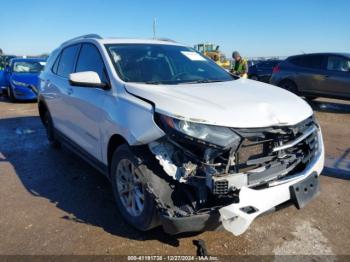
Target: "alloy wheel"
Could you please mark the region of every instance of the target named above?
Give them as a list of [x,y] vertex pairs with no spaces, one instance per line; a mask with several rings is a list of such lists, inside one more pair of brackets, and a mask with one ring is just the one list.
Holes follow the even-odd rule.
[[135,166],[130,160],[126,159],[122,159],[119,163],[117,167],[116,174],[116,184],[120,200],[122,204],[128,213],[133,216],[139,216],[144,209],[145,193],[143,185],[141,181],[141,171],[137,168]]

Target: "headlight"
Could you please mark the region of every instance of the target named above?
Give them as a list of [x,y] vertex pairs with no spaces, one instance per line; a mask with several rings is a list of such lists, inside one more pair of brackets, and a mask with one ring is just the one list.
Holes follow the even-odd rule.
[[20,86],[26,86],[24,87],[28,86],[28,84],[21,82],[13,80],[12,79],[12,83],[15,85]]
[[163,124],[168,128],[170,128],[187,136],[201,140],[224,148],[229,147],[238,147],[240,141],[240,137],[235,133],[230,128],[217,126],[209,125],[182,120],[177,119],[162,115],[161,114],[160,118]]

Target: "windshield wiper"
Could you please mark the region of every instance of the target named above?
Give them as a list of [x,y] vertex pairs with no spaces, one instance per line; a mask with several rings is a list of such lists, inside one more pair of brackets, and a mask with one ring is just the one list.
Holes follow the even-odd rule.
[[225,80],[216,80],[204,79],[200,79],[202,80],[198,80],[186,82],[183,82],[187,84],[203,83],[208,83],[221,82],[225,82]]
[[147,81],[143,83],[148,84],[157,85],[162,84],[162,82],[158,81]]
[[208,83],[221,82],[225,82],[225,80],[214,80],[206,79],[202,79],[200,80],[191,81],[185,82],[175,82],[171,83],[169,80],[169,83],[168,82],[164,83],[164,81],[147,81],[143,83],[147,84],[156,85],[162,84],[189,84],[204,83]]

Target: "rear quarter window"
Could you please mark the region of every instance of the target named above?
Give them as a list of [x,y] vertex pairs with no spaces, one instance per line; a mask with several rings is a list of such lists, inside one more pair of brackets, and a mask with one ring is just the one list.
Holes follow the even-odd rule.
[[52,72],[56,74],[57,74],[57,71],[59,62],[61,55],[60,53],[56,58],[56,59],[52,67]]

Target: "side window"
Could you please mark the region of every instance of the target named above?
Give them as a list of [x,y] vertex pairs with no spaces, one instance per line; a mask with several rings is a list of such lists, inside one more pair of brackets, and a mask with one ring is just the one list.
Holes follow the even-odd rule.
[[324,56],[320,55],[304,55],[306,56],[301,56],[293,58],[291,61],[291,63],[295,64],[295,65],[307,68],[314,69],[324,69]]
[[62,54],[59,54],[56,59],[52,68],[52,72],[55,74],[57,74],[57,71],[59,62],[61,55]]
[[299,66],[300,62],[299,63],[300,57],[294,57],[289,59],[289,63],[291,63],[291,64]]
[[259,62],[259,67],[266,69],[272,69],[274,66],[273,62],[269,61],[264,62],[260,63]]
[[106,74],[105,66],[99,51],[95,45],[91,44],[83,44],[81,49],[77,63],[76,70],[76,72],[92,71],[97,73],[99,76],[102,82],[107,83],[108,81]]
[[260,62],[256,64],[256,67],[259,68],[265,68],[266,67],[265,63],[267,62]]
[[330,56],[328,57],[327,66],[327,70],[345,72],[349,72],[350,70],[350,59],[347,59],[343,57],[337,56]]
[[57,70],[57,74],[63,77],[64,77],[68,78],[69,74],[73,72],[74,72],[74,68],[77,54],[79,50],[80,46],[79,44],[77,45],[75,45],[67,47],[64,49],[63,50],[60,57],[59,64]]

